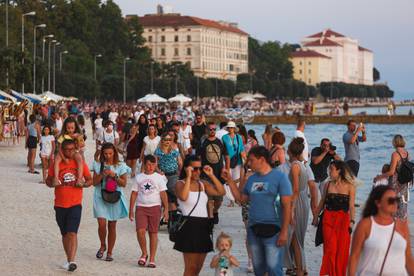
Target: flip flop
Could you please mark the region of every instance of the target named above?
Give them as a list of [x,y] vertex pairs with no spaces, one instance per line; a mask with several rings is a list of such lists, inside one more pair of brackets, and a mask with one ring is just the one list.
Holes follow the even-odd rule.
[[112,256],[111,255],[107,255],[107,258],[106,256],[105,261],[110,262],[114,260]]
[[142,256],[138,261],[138,265],[141,266],[145,266],[148,258],[148,256]]
[[146,266],[149,268],[156,268],[156,266],[155,262],[148,262],[150,263]]
[[101,259],[102,259],[104,252],[106,251],[104,250],[99,249],[96,254],[96,258]]

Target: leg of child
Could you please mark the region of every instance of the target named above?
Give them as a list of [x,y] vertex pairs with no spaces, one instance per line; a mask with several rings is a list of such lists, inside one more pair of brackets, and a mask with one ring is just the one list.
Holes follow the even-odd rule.
[[41,155],[42,166],[42,170],[43,180],[41,183],[46,183],[47,174],[48,166],[48,159],[46,157],[42,157]]
[[78,173],[77,177],[78,183],[83,183],[83,160],[82,156],[78,151],[74,156],[75,160],[77,164]]

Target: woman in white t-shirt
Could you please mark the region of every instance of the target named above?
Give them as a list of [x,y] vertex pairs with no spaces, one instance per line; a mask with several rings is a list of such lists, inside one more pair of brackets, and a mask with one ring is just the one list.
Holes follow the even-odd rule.
[[119,141],[119,134],[114,130],[114,126],[112,122],[109,120],[104,122],[104,130],[100,132],[96,140],[96,151],[94,156],[97,161],[101,152],[102,144],[106,143],[110,143],[115,145],[115,147],[118,145]]
[[154,155],[155,151],[157,148],[160,142],[161,138],[157,134],[157,128],[153,125],[149,125],[147,131],[147,136],[145,136],[143,142],[144,142],[143,147],[141,153],[141,160],[143,160],[146,155]]
[[94,139],[97,139],[102,132],[103,130],[103,119],[102,119],[100,114],[98,112],[96,115],[97,117],[94,122],[95,130],[94,135]]
[[192,129],[190,125],[188,124],[187,120],[183,120],[181,127],[180,125],[179,138],[179,143],[180,143],[185,155],[193,153],[192,152],[191,144],[192,136]]
[[42,134],[40,142],[41,145],[40,156],[42,162],[43,180],[41,183],[45,183],[49,166],[49,160],[53,160],[55,149],[55,138],[51,133],[51,128],[47,125],[43,127]]

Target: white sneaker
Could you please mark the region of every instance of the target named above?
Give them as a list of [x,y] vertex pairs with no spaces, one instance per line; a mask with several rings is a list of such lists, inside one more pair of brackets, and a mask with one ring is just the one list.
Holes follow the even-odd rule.
[[62,269],[67,270],[69,269],[69,262],[65,262],[61,267]]
[[76,270],[77,268],[77,264],[74,262],[70,262],[69,264],[68,271],[72,272]]
[[251,259],[248,260],[247,271],[249,273],[253,273],[254,272],[252,263]]

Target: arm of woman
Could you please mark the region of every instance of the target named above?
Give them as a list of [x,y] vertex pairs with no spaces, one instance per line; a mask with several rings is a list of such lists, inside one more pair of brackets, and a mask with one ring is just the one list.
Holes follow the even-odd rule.
[[405,253],[406,261],[405,259],[406,270],[409,276],[410,275],[414,275],[414,262],[411,250],[410,234],[409,227],[407,221],[397,221],[401,226],[404,237],[406,239],[407,243],[406,251]]
[[350,183],[349,185],[350,189],[349,193],[350,193],[349,207],[350,213],[350,218],[351,220],[350,227],[351,229],[354,225],[355,221],[355,187],[354,185]]
[[185,180],[181,180],[176,183],[176,189],[175,187],[177,197],[181,200],[185,202],[188,198],[190,190],[191,178],[191,172],[189,177],[188,175],[189,175],[187,171],[187,176]]
[[143,145],[141,150],[140,157],[141,163],[144,159],[144,154],[146,146],[146,144],[147,143],[143,142]]
[[310,204],[313,217],[317,216],[319,214],[316,212],[318,205],[318,189],[315,182],[316,181],[310,180],[308,182],[309,191],[310,191],[311,202]]
[[352,245],[351,250],[348,267],[348,276],[355,276],[358,263],[363,246],[365,241],[369,235],[371,225],[370,220],[369,218],[363,218],[358,224],[352,239]]
[[183,160],[182,160],[181,156],[179,156],[177,157],[178,167],[178,171],[181,171],[182,169],[183,164]]
[[217,178],[214,174],[212,168],[209,166],[204,166],[203,170],[210,179],[211,181],[214,185],[214,187],[208,184],[207,182],[203,181],[206,192],[209,196],[224,196],[225,194],[225,190],[223,184]]
[[299,185],[300,169],[300,165],[297,163],[293,163],[291,168],[292,184],[292,193],[293,191],[292,198],[292,203],[294,207],[296,200],[299,196]]
[[330,183],[329,182],[326,186],[324,191],[322,195],[317,208],[315,212],[316,214],[316,215],[313,219],[312,225],[315,226],[319,225],[318,224],[318,216],[321,212],[324,207],[325,199],[328,192],[329,187]]
[[387,178],[394,175],[396,171],[397,167],[398,159],[398,153],[394,151],[391,157],[390,168],[386,173],[381,174],[374,178],[374,182],[375,182],[381,179]]
[[236,202],[243,204],[248,202],[249,201],[249,197],[243,193],[243,191],[245,184],[247,180],[247,177],[242,178],[242,180],[240,183],[240,187],[237,187],[236,183],[233,180],[228,170],[224,170],[221,175],[224,180],[226,181],[227,185],[229,185],[231,192],[234,197]]

